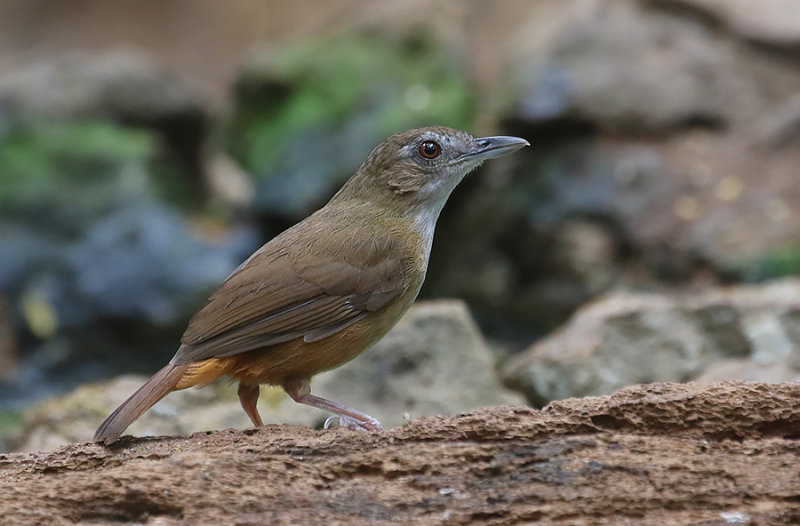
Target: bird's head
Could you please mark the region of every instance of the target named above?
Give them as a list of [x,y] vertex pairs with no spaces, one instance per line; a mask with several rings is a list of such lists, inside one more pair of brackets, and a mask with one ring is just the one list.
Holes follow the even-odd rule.
[[465,132],[445,127],[429,127],[409,130],[390,136],[374,149],[356,173],[338,193],[348,197],[356,197],[373,201],[381,200],[387,207],[405,210],[428,208],[437,215],[452,191],[464,177],[468,173],[486,160],[503,156],[529,145],[528,141],[517,137],[499,136],[476,138]]

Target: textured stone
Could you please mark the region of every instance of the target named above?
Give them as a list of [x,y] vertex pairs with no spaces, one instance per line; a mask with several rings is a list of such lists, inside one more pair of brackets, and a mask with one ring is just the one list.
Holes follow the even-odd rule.
[[59,525],[66,523],[93,524],[346,524],[361,525],[422,524],[506,525],[531,523],[584,526],[634,524],[647,526],[749,524],[794,525],[799,521],[797,471],[800,384],[771,385],[739,382],[710,385],[655,384],[629,388],[608,397],[564,400],[539,411],[509,407],[486,408],[450,417],[427,417],[378,434],[341,430],[315,431],[305,427],[269,425],[259,430],[210,432],[171,438],[124,438],[112,448],[87,443],[70,445],[49,453],[0,455],[0,513],[9,524]]
[[571,1],[555,16],[544,19],[533,19],[525,35],[514,72],[523,94],[516,114],[523,119],[538,121],[568,118],[586,121],[603,128],[615,130],[662,131],[692,122],[732,122],[750,114],[761,99],[752,79],[739,74],[733,49],[707,28],[655,11],[642,8],[633,2],[595,1]]
[[695,11],[700,14],[722,23],[733,32],[749,40],[792,50],[797,50],[800,45],[800,13],[795,0],[643,0],[656,4],[661,4],[668,7],[681,7]]
[[199,125],[204,117],[203,103],[191,90],[142,54],[121,52],[93,53],[71,52],[4,74],[0,80],[0,103],[6,113],[41,119],[111,116],[155,125],[175,120]]
[[[767,371],[784,371],[770,380],[783,381],[796,376],[800,349],[798,317],[800,310],[800,280],[786,280],[762,287],[752,286],[715,290],[699,294],[669,295],[615,293],[580,310],[561,330],[537,343],[507,363],[504,372],[507,384],[523,391],[532,403],[539,404],[561,398],[609,393],[626,385],[654,381],[685,381],[699,377],[713,363],[730,359],[750,360],[761,365],[761,375],[742,377],[763,380]],[[732,379],[745,371],[741,368],[728,368],[725,376],[720,369],[708,379]]]

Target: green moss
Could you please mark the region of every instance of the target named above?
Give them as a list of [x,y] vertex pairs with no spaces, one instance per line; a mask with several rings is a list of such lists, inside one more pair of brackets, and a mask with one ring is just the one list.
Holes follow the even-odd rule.
[[755,259],[742,260],[731,265],[729,271],[747,281],[756,282],[760,282],[783,277],[800,275],[800,246],[790,246],[777,250]]
[[0,436],[7,437],[17,435],[21,429],[23,421],[23,414],[21,411],[13,410],[2,410],[0,413]]
[[65,216],[72,221],[94,216],[113,204],[133,198],[148,196],[169,199],[170,191],[169,184],[178,178],[159,162],[160,147],[152,131],[124,126],[109,121],[96,120],[27,121],[13,122],[0,131],[0,214],[6,217],[23,214],[30,217],[40,213],[46,217]]
[[0,164],[3,168],[3,176],[0,180],[0,205],[6,210],[28,209],[51,205],[53,201],[66,201],[80,207],[90,205],[94,199],[94,192],[102,191],[102,187],[109,181],[109,171],[123,169],[127,166],[136,164],[152,155],[153,146],[145,134],[101,122],[66,122],[44,123],[40,122],[12,126],[4,133],[0,142]]
[[361,123],[365,131],[365,140],[371,146],[377,138],[410,127],[437,124],[469,129],[475,114],[475,102],[458,60],[451,54],[444,52],[432,41],[416,37],[398,41],[371,34],[362,34],[309,42],[256,58],[244,72],[239,88],[239,104],[228,129],[226,142],[230,151],[248,171],[261,176],[270,175],[287,144],[315,130],[327,130],[333,133],[355,122]]

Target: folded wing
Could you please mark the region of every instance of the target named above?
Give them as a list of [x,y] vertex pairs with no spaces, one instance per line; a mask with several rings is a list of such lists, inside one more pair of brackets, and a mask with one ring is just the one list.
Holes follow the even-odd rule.
[[[230,276],[210,298],[208,303],[191,321],[182,338],[182,346],[171,363],[182,364],[237,354],[302,337],[307,341],[316,341],[334,334],[369,314],[380,309],[402,294],[409,282],[407,260],[396,238],[390,235],[358,242],[351,239],[335,240],[336,232],[331,232],[327,243],[306,245],[301,256],[291,238],[279,237],[263,247]],[[328,247],[339,247],[340,251],[334,252]]]

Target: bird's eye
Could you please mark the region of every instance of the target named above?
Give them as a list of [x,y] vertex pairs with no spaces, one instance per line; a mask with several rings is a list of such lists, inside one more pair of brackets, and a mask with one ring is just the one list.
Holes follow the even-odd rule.
[[419,152],[424,158],[429,159],[433,159],[439,156],[441,149],[440,145],[434,141],[429,140],[421,143],[419,148]]

